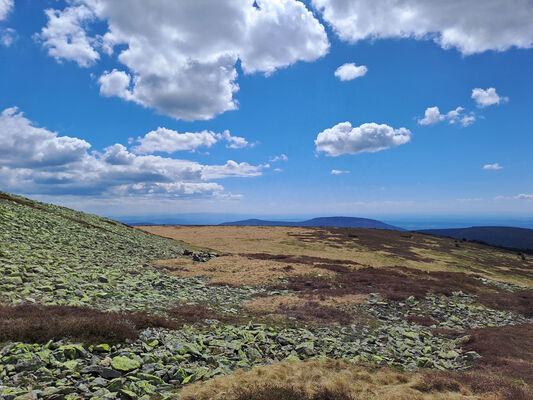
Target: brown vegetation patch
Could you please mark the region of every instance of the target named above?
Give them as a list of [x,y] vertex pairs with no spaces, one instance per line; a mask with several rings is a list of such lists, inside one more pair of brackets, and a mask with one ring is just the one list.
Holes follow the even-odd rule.
[[23,304],[14,306],[0,305],[0,342],[9,341],[20,341],[34,343],[43,343],[53,339],[68,338],[72,340],[87,343],[115,343],[122,342],[128,339],[133,340],[137,338],[140,329],[158,326],[174,328],[175,324],[161,317],[152,316],[145,313],[126,314],[108,313],[85,307],[59,306],[47,306],[35,304]]
[[456,272],[430,271],[426,272],[405,267],[383,268],[374,268],[366,267],[328,277],[308,276],[298,276],[290,277],[288,285],[276,285],[276,289],[285,288],[303,293],[313,293],[317,295],[334,296],[343,296],[349,294],[366,294],[376,292],[390,300],[404,300],[411,296],[420,299],[430,295],[444,295],[448,296],[460,290],[466,293],[477,295],[480,303],[488,307],[501,310],[520,312],[527,316],[533,315],[533,291],[529,290],[511,292],[486,286],[480,281],[467,274]]
[[106,312],[86,307],[64,306],[48,306],[36,304],[21,304],[19,305],[0,305],[0,342],[11,341],[19,341],[33,343],[44,343],[52,339],[68,338],[73,341],[87,343],[107,343],[112,344],[137,339],[140,330],[151,327],[159,327],[171,329],[176,329],[186,323],[198,322],[208,318],[221,318],[210,311],[202,305],[183,305],[167,311],[172,320],[145,312],[123,313]]
[[287,288],[296,291],[311,291],[315,293],[332,296],[349,294],[378,292],[389,300],[403,300],[411,296],[421,299],[431,294],[440,295],[451,295],[454,291],[463,290],[471,293],[476,292],[483,283],[467,275],[460,273],[436,272],[424,272],[403,267],[385,268],[375,268],[367,267],[339,274],[332,277],[298,276],[290,278]]
[[[229,376],[218,377],[205,382],[201,382],[186,386],[181,393],[181,400],[337,400],[451,400],[468,399],[472,400],[489,399],[510,399],[503,394],[501,386],[482,388],[479,393],[475,391],[476,387],[468,382],[463,383],[460,378],[454,380],[450,377],[448,381],[438,380],[434,377],[425,378],[425,372],[407,373],[400,372],[390,369],[361,366],[338,360],[323,360],[325,361],[282,362],[263,367],[256,367],[246,373],[240,370]],[[527,397],[514,397],[518,399],[530,399]]]
[[333,323],[348,324],[354,321],[354,316],[347,312],[341,310],[337,306],[346,305],[361,304],[367,297],[363,295],[350,295],[342,297],[323,297],[319,299],[312,296],[308,298],[304,298],[286,295],[287,296],[275,296],[259,297],[254,300],[243,303],[243,308],[256,316],[267,315],[271,317],[289,318],[293,318],[300,321],[324,323],[328,324]]
[[289,318],[293,318],[299,321],[326,323],[338,323],[342,325],[349,325],[354,319],[352,315],[344,311],[334,307],[321,305],[319,303],[312,301],[307,301],[300,305],[291,305],[293,306],[282,305],[279,307],[279,311]]
[[200,304],[182,304],[166,312],[172,319],[176,323],[180,325],[186,324],[190,324],[209,319],[217,319],[221,320],[225,319],[225,317],[212,311],[205,306]]
[[478,301],[488,307],[501,310],[513,311],[521,313],[528,317],[533,317],[533,290],[527,290],[512,292],[491,290],[493,291],[480,291],[478,294]]
[[403,232],[373,229],[327,227],[329,228],[317,228],[301,233],[288,233],[306,243],[320,242],[331,245],[350,246],[356,245],[361,246],[371,251],[383,253],[393,257],[399,257],[407,261],[433,264],[446,259],[447,264],[468,271],[474,266],[479,266],[478,270],[488,277],[509,275],[528,279],[530,284],[533,279],[533,260],[524,260],[513,251],[473,242],[459,242],[454,239],[441,237],[419,233],[411,233],[407,235]]
[[429,317],[425,316],[415,315],[409,315],[407,318],[408,321],[419,325],[424,326],[438,325],[438,322]]
[[230,255],[214,258],[205,263],[196,262],[187,258],[181,258],[155,261],[154,265],[167,270],[173,275],[186,277],[203,276],[210,278],[211,284],[227,284],[236,286],[247,285],[258,285],[271,284],[280,280],[293,276],[309,274],[320,275],[330,275],[332,274],[328,269],[316,267],[305,263],[292,263],[288,266],[286,262],[270,259],[256,259],[245,256]]
[[476,362],[475,367],[484,370],[503,376],[519,379],[529,384],[533,384],[533,323],[527,323],[516,325],[509,325],[501,327],[493,327],[476,329],[469,332],[470,338],[463,346],[466,350],[472,350],[477,352],[483,356]]
[[471,392],[484,398],[500,399],[505,400],[529,400],[533,399],[533,393],[526,387],[513,384],[500,377],[475,373],[454,373],[447,371],[426,371],[420,377],[419,381],[411,387],[425,393],[441,393],[447,391],[457,392],[466,388]]
[[287,255],[279,254],[257,253],[244,253],[240,255],[251,259],[270,260],[292,264],[293,263],[312,265],[327,269],[336,272],[346,272],[353,268],[349,267],[362,266],[355,261],[338,259],[332,259],[321,257],[314,257],[302,255]]

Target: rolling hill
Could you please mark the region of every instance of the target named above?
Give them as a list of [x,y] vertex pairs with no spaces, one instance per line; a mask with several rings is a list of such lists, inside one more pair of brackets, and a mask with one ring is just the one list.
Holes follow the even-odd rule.
[[483,226],[479,227],[475,227],[452,229],[432,229],[418,231],[424,233],[455,238],[455,239],[482,242],[491,245],[522,250],[533,251],[533,229],[495,226]]
[[403,231],[404,229],[375,220],[365,218],[347,217],[338,216],[334,217],[319,217],[299,222],[285,221],[271,221],[256,219],[252,219],[230,222],[226,222],[219,225],[227,226],[288,226],[311,227],[336,227],[359,228],[387,229],[392,230]]

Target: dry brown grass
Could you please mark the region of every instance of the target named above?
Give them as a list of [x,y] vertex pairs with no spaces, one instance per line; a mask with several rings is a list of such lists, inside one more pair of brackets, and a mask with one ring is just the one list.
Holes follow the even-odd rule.
[[238,371],[232,375],[216,378],[208,381],[186,386],[181,393],[181,400],[336,400],[409,400],[512,399],[504,392],[510,387],[515,388],[516,399],[531,399],[523,390],[502,381],[486,388],[475,385],[476,379],[464,379],[459,375],[449,374],[445,376],[432,375],[426,378],[426,372],[410,373],[403,373],[390,369],[373,369],[348,363],[340,360],[324,360],[322,361],[288,362],[277,363],[264,367],[257,367],[248,372]]
[[195,262],[188,258],[182,258],[166,260],[159,260],[154,263],[155,265],[166,269],[173,275],[186,277],[201,276],[209,277],[211,283],[235,285],[259,285],[276,283],[281,279],[285,279],[289,277],[294,276],[310,274],[328,276],[333,274],[331,271],[311,265],[302,263],[294,263],[288,264],[284,262],[269,260],[252,259],[244,256],[234,255],[227,255],[211,259],[207,262]]
[[[473,274],[510,283],[533,287],[533,259],[523,260],[514,252],[474,243],[460,243],[460,247],[456,247],[456,241],[452,239],[413,233],[368,229],[340,228],[263,227],[243,226],[146,226],[137,228],[200,248],[206,248],[225,254],[253,255],[263,253],[273,257],[269,262],[276,261],[276,255],[312,257],[351,262],[355,264],[377,268],[400,265],[425,271],[462,272],[468,274]],[[220,282],[231,277],[219,275],[215,278]],[[247,263],[240,263],[239,268],[246,268]],[[316,261],[315,267],[320,264]]]

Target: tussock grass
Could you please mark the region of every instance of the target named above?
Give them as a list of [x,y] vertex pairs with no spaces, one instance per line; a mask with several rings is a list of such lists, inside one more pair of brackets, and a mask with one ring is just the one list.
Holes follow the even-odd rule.
[[264,367],[257,367],[248,372],[238,371],[232,375],[217,378],[185,387],[181,394],[181,400],[335,400],[433,400],[486,399],[513,399],[522,400],[531,399],[530,395],[522,389],[495,378],[462,374],[424,372],[404,373],[384,368],[378,370],[356,365],[340,360],[318,360],[301,362],[283,362]]

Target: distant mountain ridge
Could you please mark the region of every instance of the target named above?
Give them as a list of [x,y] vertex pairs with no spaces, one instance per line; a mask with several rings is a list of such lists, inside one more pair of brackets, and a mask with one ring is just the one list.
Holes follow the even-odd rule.
[[284,221],[272,221],[257,219],[250,219],[238,221],[221,223],[220,225],[245,226],[289,226],[312,227],[341,227],[362,228],[385,229],[401,231],[404,231],[405,229],[384,223],[380,221],[366,218],[348,217],[336,216],[334,217],[320,217],[298,222]]
[[533,229],[496,226],[480,226],[476,227],[451,229],[435,229],[419,230],[418,232],[442,236],[449,237],[461,240],[465,239],[469,241],[476,241],[485,243],[491,245],[522,250],[533,251]]

